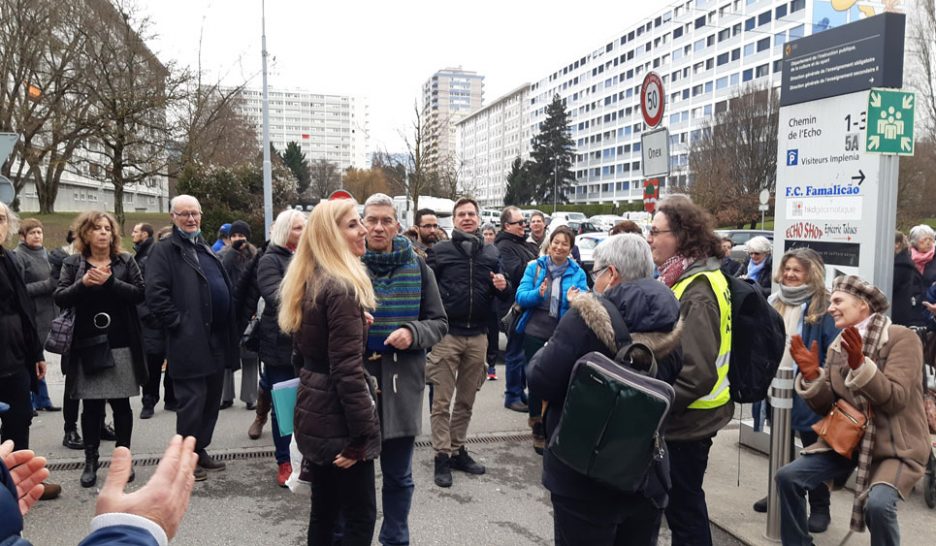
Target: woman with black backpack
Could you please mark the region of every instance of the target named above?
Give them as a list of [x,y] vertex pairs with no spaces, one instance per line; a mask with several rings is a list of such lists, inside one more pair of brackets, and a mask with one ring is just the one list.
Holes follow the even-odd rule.
[[[632,234],[611,236],[594,250],[594,294],[582,292],[570,300],[571,308],[560,320],[547,344],[534,355],[528,367],[528,384],[532,393],[548,403],[543,418],[548,446],[562,415],[570,378],[576,363],[583,355],[596,351],[614,359],[618,349],[638,340],[653,349],[658,365],[657,378],[672,384],[678,375],[681,362],[677,349],[681,329],[677,324],[679,320],[679,303],[667,287],[651,278],[654,269],[649,247],[642,237]],[[544,452],[543,484],[550,491],[553,508],[555,544],[562,545],[656,544],[661,519],[668,494],[668,457],[665,450],[661,460],[650,470],[646,486],[638,493],[623,493],[578,472],[561,461],[548,447]]]

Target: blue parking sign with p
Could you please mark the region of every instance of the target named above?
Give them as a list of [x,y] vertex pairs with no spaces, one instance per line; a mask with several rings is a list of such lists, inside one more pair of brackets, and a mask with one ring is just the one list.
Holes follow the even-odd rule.
[[787,153],[786,166],[793,166],[798,165],[798,149],[792,149],[788,150],[787,149]]

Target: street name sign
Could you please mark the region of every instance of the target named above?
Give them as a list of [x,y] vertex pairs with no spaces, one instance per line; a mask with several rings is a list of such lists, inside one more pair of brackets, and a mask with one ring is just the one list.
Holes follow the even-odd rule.
[[654,72],[649,72],[645,77],[641,86],[640,99],[641,112],[646,125],[651,128],[656,127],[662,120],[665,108],[665,94],[662,80],[659,75]]
[[641,134],[641,146],[642,158],[641,165],[643,177],[647,178],[661,176],[668,176],[670,171],[669,134],[668,129],[664,128],[660,128],[652,131],[646,131]]
[[914,121],[915,93],[885,89],[872,89],[869,94],[867,109],[868,122],[866,148],[868,152],[872,152],[905,155],[913,155],[914,147],[913,127]]

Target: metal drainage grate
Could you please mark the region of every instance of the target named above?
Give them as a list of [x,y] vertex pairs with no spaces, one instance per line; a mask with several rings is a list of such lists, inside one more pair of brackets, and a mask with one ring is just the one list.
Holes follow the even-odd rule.
[[[276,455],[273,449],[248,449],[233,449],[224,451],[212,452],[212,458],[223,461],[259,459],[271,458]],[[529,433],[482,433],[468,438],[465,444],[495,444],[505,442],[519,442],[530,441],[532,437]],[[82,469],[84,465],[84,459],[71,459],[51,463],[46,466],[51,472],[73,471]],[[150,455],[145,455],[134,458],[134,465],[138,467],[143,466],[157,466],[160,460],[160,456]],[[431,440],[427,438],[415,441],[415,446],[421,448],[431,447]],[[100,462],[100,468],[108,468],[111,460],[107,459]]]

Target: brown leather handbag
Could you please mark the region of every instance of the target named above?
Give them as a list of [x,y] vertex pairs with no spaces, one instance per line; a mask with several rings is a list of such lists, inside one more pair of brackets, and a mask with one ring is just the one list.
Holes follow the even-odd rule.
[[867,426],[868,417],[856,408],[843,399],[838,399],[827,416],[811,426],[813,430],[838,454],[848,459],[852,459],[854,451],[861,442]]

